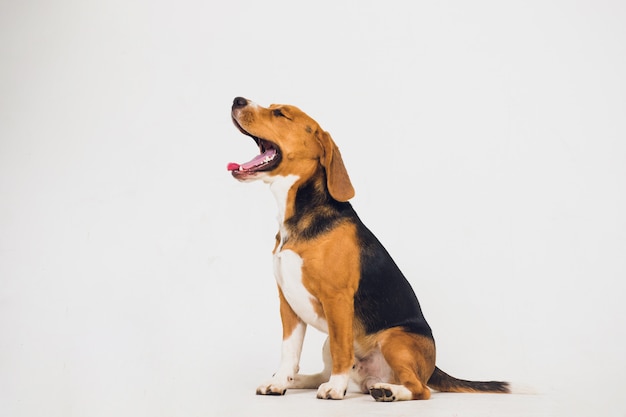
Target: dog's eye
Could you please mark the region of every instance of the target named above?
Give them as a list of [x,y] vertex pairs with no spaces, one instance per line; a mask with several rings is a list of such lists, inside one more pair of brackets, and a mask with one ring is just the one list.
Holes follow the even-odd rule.
[[287,116],[280,110],[282,109],[274,109],[273,112],[274,116],[278,117],[282,117],[287,118]]

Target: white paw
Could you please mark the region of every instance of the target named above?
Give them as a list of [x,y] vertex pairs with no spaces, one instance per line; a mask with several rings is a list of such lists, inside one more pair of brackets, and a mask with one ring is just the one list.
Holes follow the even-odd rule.
[[370,388],[370,395],[378,402],[385,402],[396,401],[397,398],[391,388],[386,384],[377,384]]
[[369,390],[372,397],[378,402],[388,402],[402,400],[410,400],[412,396],[411,392],[405,387],[401,385],[397,385],[385,383],[375,383]]
[[256,391],[256,395],[285,395],[287,388],[287,383],[275,378],[272,378],[259,386]]
[[317,392],[317,398],[322,399],[331,399],[338,400],[343,399],[346,394],[348,381],[347,375],[332,375],[329,381],[320,385]]

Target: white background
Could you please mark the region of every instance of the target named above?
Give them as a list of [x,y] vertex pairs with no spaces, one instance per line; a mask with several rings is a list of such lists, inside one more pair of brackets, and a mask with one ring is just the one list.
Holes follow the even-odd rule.
[[[303,3],[284,1],[1,1],[0,5],[0,414],[7,416],[182,416],[231,415],[255,402],[255,386],[276,371],[280,349],[280,326],[270,257],[276,228],[274,201],[264,184],[240,184],[224,168],[229,161],[244,162],[256,155],[255,145],[232,126],[229,113],[233,97],[243,95],[261,104],[294,103],[318,120],[339,145],[357,193],[352,202],[363,220],[377,235],[413,284],[437,339],[439,366],[457,376],[472,379],[503,379],[530,385],[548,398],[544,414],[626,416],[626,309],[624,305],[626,264],[626,6],[621,1],[476,1],[418,2],[322,1]],[[318,370],[322,337],[311,329],[301,365],[305,372]],[[263,404],[269,415],[284,412],[278,401]],[[458,396],[438,397],[439,406]]]

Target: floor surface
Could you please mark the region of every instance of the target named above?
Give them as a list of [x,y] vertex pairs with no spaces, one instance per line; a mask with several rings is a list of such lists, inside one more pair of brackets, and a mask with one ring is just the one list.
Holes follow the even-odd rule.
[[462,394],[434,393],[429,401],[417,401],[386,403],[377,403],[369,396],[351,392],[343,401],[317,400],[314,390],[292,390],[282,397],[274,397],[246,395],[237,401],[221,403],[216,415],[251,416],[297,416],[301,417],[338,416],[380,416],[461,417],[515,416],[522,417],[549,416],[559,415],[558,404],[547,396],[519,394],[504,395],[500,394]]

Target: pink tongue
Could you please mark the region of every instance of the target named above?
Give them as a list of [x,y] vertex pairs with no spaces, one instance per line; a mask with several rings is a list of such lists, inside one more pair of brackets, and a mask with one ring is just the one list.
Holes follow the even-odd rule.
[[263,164],[266,159],[272,157],[275,152],[274,150],[270,150],[262,154],[258,155],[250,161],[247,162],[241,165],[242,169],[247,170]]
[[236,163],[232,162],[227,165],[227,169],[230,171],[239,170],[239,169],[244,170],[249,170],[255,167],[259,166],[263,164],[268,160],[273,159],[276,155],[277,151],[274,149],[269,149],[265,153],[258,155],[251,160],[241,165]]

